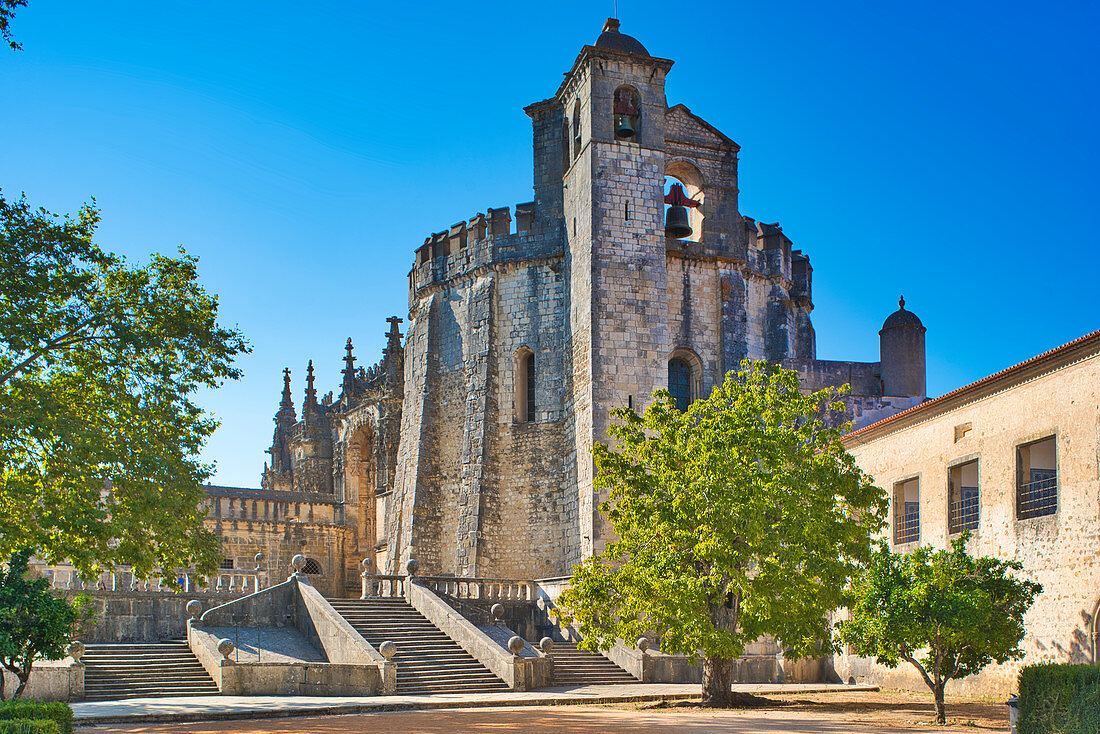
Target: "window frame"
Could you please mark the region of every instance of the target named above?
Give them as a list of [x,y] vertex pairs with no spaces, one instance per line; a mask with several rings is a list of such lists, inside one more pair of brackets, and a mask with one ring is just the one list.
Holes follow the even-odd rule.
[[[1060,508],[1059,478],[1061,474],[1059,467],[1059,443],[1057,431],[1051,431],[1019,442],[1014,445],[1015,471],[1015,495],[1014,510],[1015,520],[1019,522],[1056,516]],[[1030,462],[1030,448],[1045,441],[1052,441],[1053,467],[1053,476],[1046,479],[1035,480],[1031,478],[1035,469]],[[1052,482],[1049,492],[1054,503],[1041,505],[1035,510],[1021,511],[1021,503],[1024,496],[1024,488],[1048,480]],[[1023,464],[1021,450],[1028,450],[1028,482],[1022,482]],[[1033,502],[1043,502],[1048,498],[1041,496]],[[1046,492],[1047,488],[1040,488],[1038,492]]]
[[[902,477],[892,482],[892,488],[890,504],[891,524],[892,546],[905,546],[920,542],[921,530],[921,518],[920,507],[922,477],[920,473]],[[916,481],[916,519],[915,532],[912,536],[906,535],[901,535],[902,525],[899,521],[898,504],[899,491],[904,485]],[[907,524],[908,517],[904,510],[905,501],[903,496],[902,501],[903,509],[901,516]]]
[[[972,454],[960,457],[947,464],[946,471],[947,494],[946,499],[947,521],[947,531],[949,536],[959,535],[966,530],[977,531],[981,524],[981,504],[982,492],[981,469],[982,465],[979,454]],[[971,463],[976,464],[976,471],[978,478],[976,505],[972,527],[965,524],[953,524],[951,475],[954,470],[960,470]],[[963,489],[971,489],[967,487],[962,487],[960,478],[960,485],[959,490],[960,498],[957,502],[962,503],[966,501],[961,495]]]

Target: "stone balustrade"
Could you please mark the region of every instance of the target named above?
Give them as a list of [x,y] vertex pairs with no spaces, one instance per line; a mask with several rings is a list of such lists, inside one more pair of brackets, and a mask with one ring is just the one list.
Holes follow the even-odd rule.
[[533,580],[453,577],[417,577],[419,581],[437,593],[446,595],[457,599],[523,601],[534,601],[536,597],[536,584]]
[[[144,580],[134,576],[131,566],[117,566],[92,578],[82,578],[73,566],[65,564],[56,565],[32,561],[29,565],[32,571],[50,580],[51,588],[59,590],[114,592],[153,591],[171,591],[170,576],[153,575]],[[187,593],[201,589],[208,593],[215,593],[230,596],[251,594],[267,586],[267,571],[262,569],[223,569],[210,576],[203,576],[191,571],[179,571],[175,575],[180,590]]]

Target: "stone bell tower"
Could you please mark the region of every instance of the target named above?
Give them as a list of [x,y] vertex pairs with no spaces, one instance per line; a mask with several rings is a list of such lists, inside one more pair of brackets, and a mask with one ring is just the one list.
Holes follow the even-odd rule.
[[600,551],[608,538],[593,489],[592,444],[605,439],[611,409],[632,404],[637,407],[656,389],[665,387],[669,338],[664,220],[665,126],[666,105],[664,81],[673,61],[652,57],[638,40],[618,32],[618,20],[609,19],[594,46],[584,46],[555,97],[563,110],[563,212],[566,229],[569,300],[568,322],[572,341],[572,393],[581,557]]

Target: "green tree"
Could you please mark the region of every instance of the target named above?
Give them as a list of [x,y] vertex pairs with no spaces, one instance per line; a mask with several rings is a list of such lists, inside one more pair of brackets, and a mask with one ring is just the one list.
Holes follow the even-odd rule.
[[10,28],[10,22],[14,15],[16,8],[26,6],[28,0],[0,0],[0,37],[7,41],[13,50],[17,50],[21,49],[21,44],[13,40]]
[[742,654],[744,645],[768,634],[777,637],[789,656],[819,655],[832,649],[832,636],[826,613],[842,604],[844,590],[870,552],[869,536],[883,526],[885,495],[863,474],[840,443],[841,429],[829,427],[823,419],[842,407],[832,389],[803,395],[796,372],[747,361],[707,398],[696,402],[685,412],[678,411],[668,392],[660,389],[642,417],[630,409],[614,409],[609,436],[616,441],[614,449],[598,443],[593,452],[598,472],[594,486],[610,493],[601,507],[617,535],[604,552],[575,567],[571,587],[559,599],[565,622],[579,621],[587,649],[607,649],[618,638],[632,640],[646,633],[658,634],[662,651],[703,657],[703,702],[718,707],[731,704],[732,659]]
[[85,205],[75,217],[61,217],[29,207],[25,199],[9,202],[0,197],[0,557],[28,547],[50,562],[70,561],[86,576],[109,564],[130,564],[139,576],[196,565],[202,573],[214,570],[219,541],[202,527],[203,484],[213,469],[198,460],[199,451],[217,424],[191,400],[195,392],[240,377],[232,358],[249,349],[238,331],[217,324],[217,300],[199,286],[195,259],[182,251],[177,259],[154,254],[147,266],[134,267],[91,242],[100,215],[93,205]]
[[1029,580],[1016,578],[1013,573],[1022,569],[1019,561],[1006,561],[985,557],[975,559],[964,550],[969,531],[954,540],[950,551],[923,546],[908,554],[893,554],[884,542],[877,549],[864,573],[854,584],[854,603],[850,608],[850,619],[837,624],[840,638],[855,654],[875,657],[878,663],[894,668],[903,660],[913,665],[934,694],[938,723],[945,723],[944,689],[948,681],[976,673],[992,662],[1002,663],[1024,655],[1018,644],[1024,636],[1023,616],[1043,587]]
[[[23,550],[12,554],[6,570],[0,567],[0,665],[17,676],[19,684],[12,698],[19,698],[26,687],[34,662],[40,659],[56,659],[64,657],[67,646],[80,626],[89,619],[91,611],[90,598],[80,594],[71,602],[50,592],[48,579],[27,580],[29,551]],[[4,700],[4,678],[0,671],[0,700]]]

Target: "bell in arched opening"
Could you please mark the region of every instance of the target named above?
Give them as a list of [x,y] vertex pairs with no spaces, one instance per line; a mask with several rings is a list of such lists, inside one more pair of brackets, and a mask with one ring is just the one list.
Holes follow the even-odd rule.
[[615,135],[617,139],[629,139],[634,137],[635,132],[630,115],[616,115]]
[[670,186],[670,192],[664,197],[664,202],[669,205],[666,215],[665,231],[666,237],[674,239],[682,239],[693,235],[693,230],[689,223],[687,207],[698,207],[701,203],[686,196],[683,191],[682,187],[678,182]]
[[684,206],[678,205],[674,205],[669,207],[666,214],[665,231],[667,237],[675,239],[680,239],[688,237],[694,233],[689,223],[687,210]]

